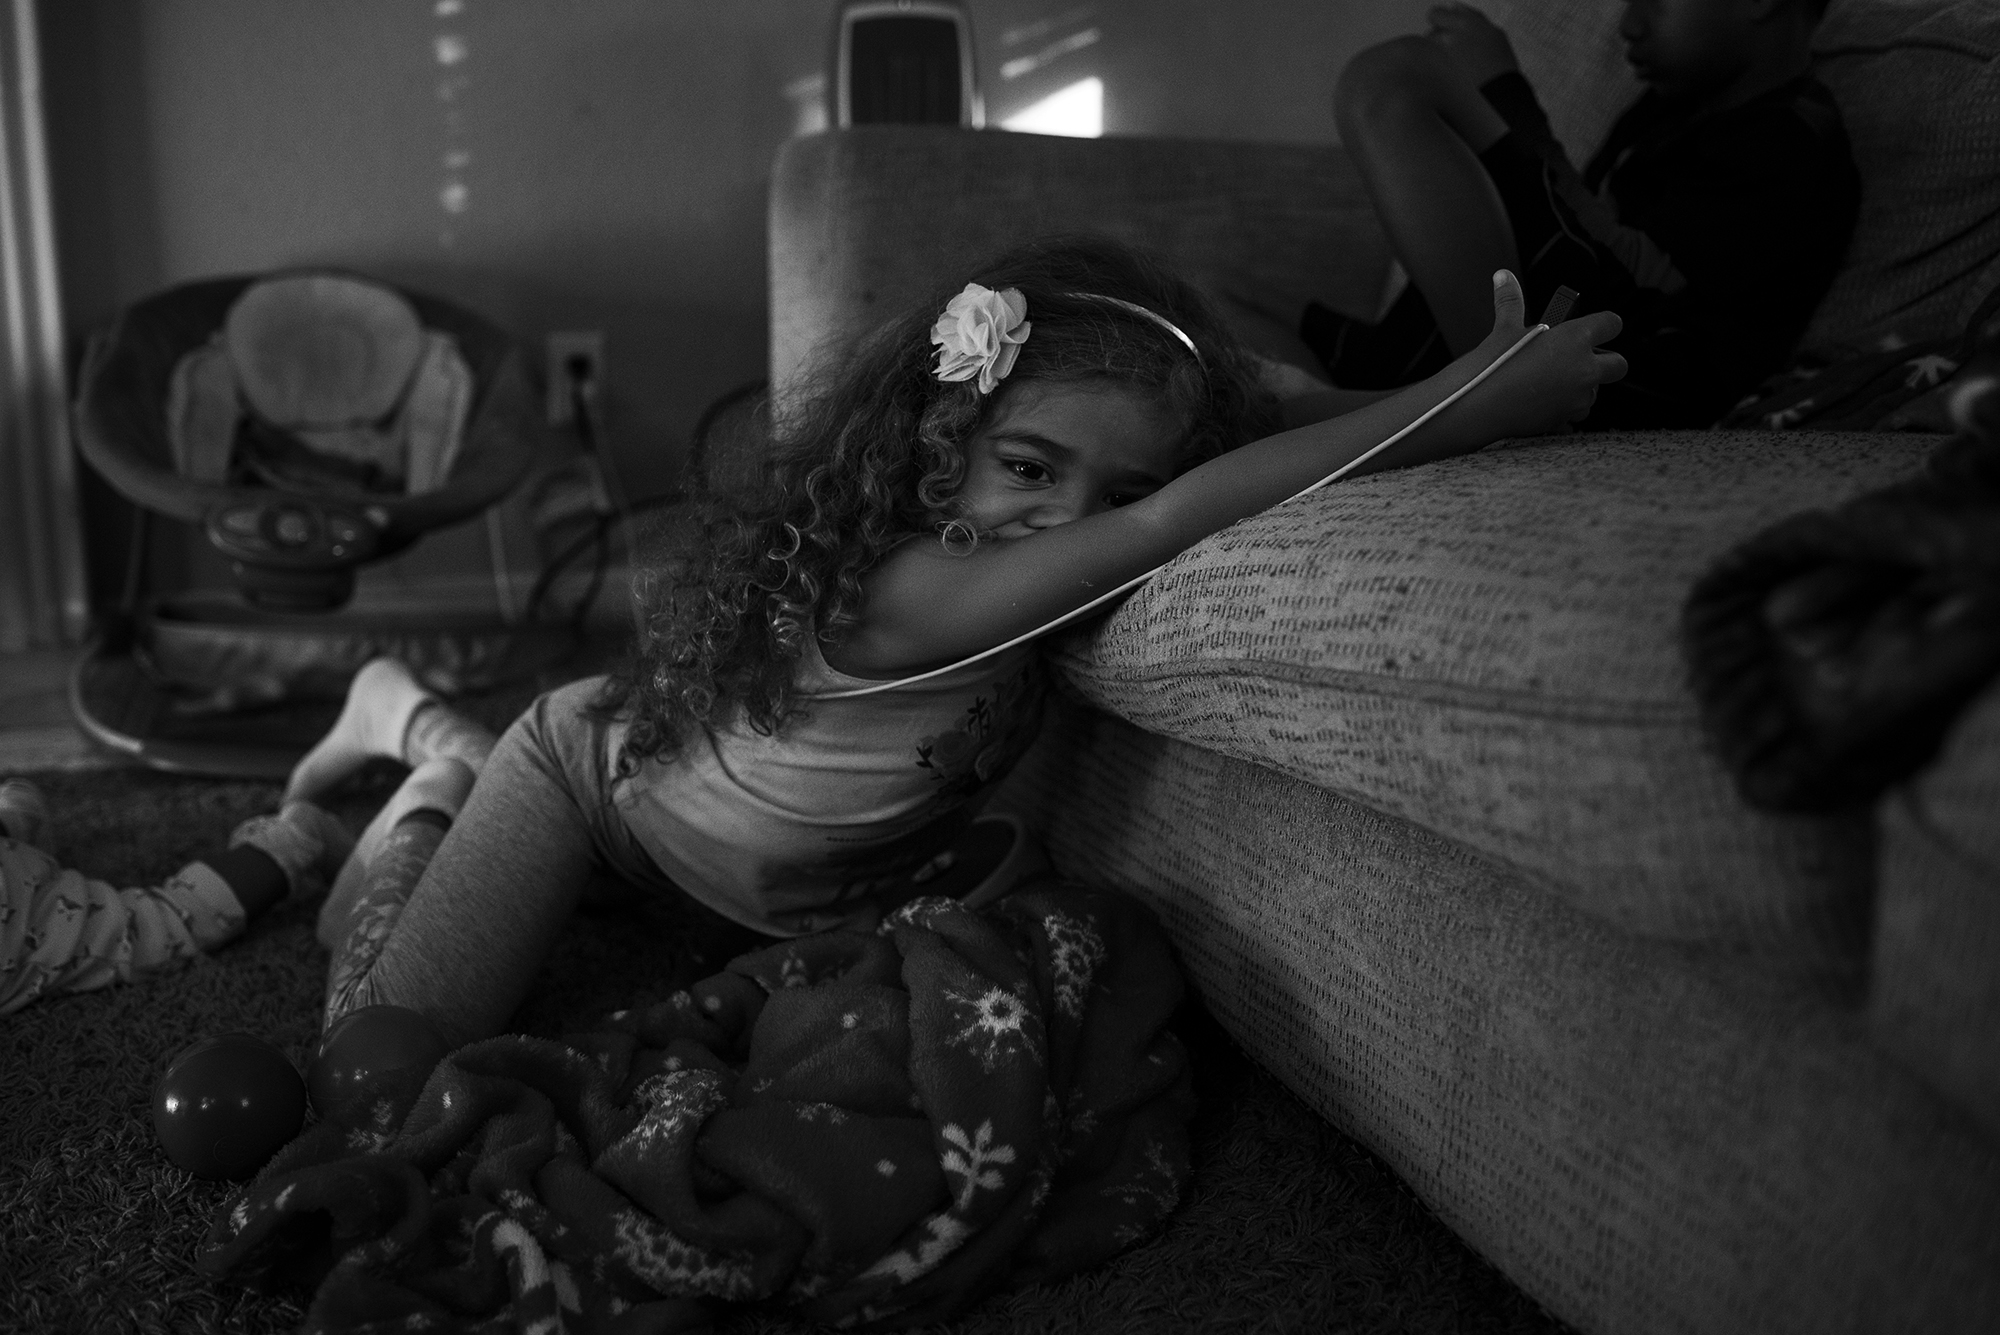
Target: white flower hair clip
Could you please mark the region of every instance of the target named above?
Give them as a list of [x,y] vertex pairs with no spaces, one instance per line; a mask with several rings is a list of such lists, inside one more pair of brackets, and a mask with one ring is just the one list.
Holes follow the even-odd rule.
[[943,382],[961,382],[977,378],[978,393],[989,394],[1012,370],[1022,346],[1033,328],[1026,318],[1026,299],[1018,289],[995,290],[970,282],[947,305],[944,313],[931,329],[931,342],[940,348],[934,375]]

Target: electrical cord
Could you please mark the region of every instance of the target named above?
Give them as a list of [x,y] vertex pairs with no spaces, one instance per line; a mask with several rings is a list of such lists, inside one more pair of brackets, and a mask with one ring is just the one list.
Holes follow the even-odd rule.
[[585,551],[593,552],[592,570],[582,595],[568,613],[552,620],[580,628],[603,586],[609,563],[610,533],[635,512],[632,505],[626,502],[607,454],[601,448],[596,409],[597,397],[589,359],[578,355],[567,363],[572,415],[579,443],[596,470],[603,504],[612,508],[598,512],[588,532],[548,562],[538,576],[523,607],[522,621],[533,625],[540,619],[544,601],[550,596],[556,579]]
[[531,622],[537,619],[544,601],[550,596],[555,582],[580,555],[595,549],[596,565],[588,593],[569,613],[553,620],[580,621],[601,587],[610,531],[619,525],[641,515],[693,500],[693,494],[683,489],[674,489],[634,501],[619,510],[596,516],[589,531],[580,535],[547,562],[529,594],[524,620]]
[[[1150,581],[1170,564],[1178,555],[1030,631],[952,663],[914,675],[841,691],[817,693],[808,698],[819,700],[850,699],[881,693],[934,679],[992,657],[1062,627]],[[1277,504],[1288,504],[1334,483],[1406,437],[1489,378],[1551,325],[1543,322],[1526,330],[1520,338],[1474,377],[1405,426],[1325,476]]]
[[[580,626],[601,589],[607,574],[610,534],[616,527],[641,515],[698,499],[696,488],[675,488],[623,504],[596,516],[590,528],[546,562],[527,598],[522,620],[533,624],[540,616],[557,580],[586,552],[593,553],[593,570],[585,593],[568,613],[551,619]],[[708,456],[715,427],[725,414],[768,390],[768,382],[760,380],[734,387],[707,405],[692,429],[686,472],[705,479],[711,461]],[[597,448],[593,390],[586,398],[583,387],[588,380],[588,362],[580,358],[571,364],[572,392],[579,435],[586,451],[596,456]]]

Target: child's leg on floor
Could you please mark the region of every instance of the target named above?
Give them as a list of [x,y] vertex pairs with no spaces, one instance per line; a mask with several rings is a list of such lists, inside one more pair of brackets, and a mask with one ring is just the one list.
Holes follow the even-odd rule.
[[[367,664],[355,675],[339,720],[294,769],[287,786],[287,799],[308,797],[328,791],[372,758],[393,759],[418,767],[435,760],[456,760],[477,776],[497,741],[492,731],[436,698],[399,661],[380,657]],[[401,814],[391,802],[364,830],[347,865],[341,868],[321,915],[317,937],[329,950],[337,947],[345,933],[346,913],[363,890],[371,863]]]
[[295,767],[286,788],[286,800],[310,799],[329,790],[373,758],[389,758],[415,766],[434,759],[456,759],[478,774],[496,742],[493,733],[482,725],[446,705],[422,686],[404,665],[394,659],[378,658],[363,666],[351,683],[344,707],[334,726]]
[[[0,1015],[10,1012],[42,996],[95,989],[172,968],[239,935],[250,921],[286,898],[315,892],[347,855],[353,840],[331,814],[306,803],[291,803],[275,816],[256,817],[238,827],[226,852],[189,863],[157,886],[120,889],[59,865],[46,849],[8,832],[0,841]],[[0,788],[0,831],[31,831],[32,817],[46,831],[47,809],[33,786],[17,780]]]
[[[352,895],[342,904],[331,895],[322,910],[318,932],[336,951],[328,976],[323,1022],[327,1026],[358,1005],[372,1004],[371,974],[410,897],[472,789],[474,775],[462,762],[443,758],[417,767],[378,816],[385,829],[363,875],[355,880]],[[350,860],[349,867],[360,864],[359,856]]]
[[[437,758],[418,765],[366,827],[339,873],[319,913],[316,935],[322,945],[336,951],[348,937],[350,916],[364,894],[373,894],[375,864],[382,855],[397,825],[414,812],[444,813],[445,827],[463,806],[476,774],[468,764],[453,758]],[[403,892],[405,898],[415,882],[413,878]]]
[[329,977],[328,1018],[363,1005],[389,1003],[424,1012],[455,1045],[499,1032],[525,995],[557,932],[570,915],[598,860],[591,830],[566,780],[529,729],[518,723],[500,740],[476,785],[464,779],[469,794],[446,832],[419,811],[452,812],[406,800],[372,864],[365,888],[353,900]]

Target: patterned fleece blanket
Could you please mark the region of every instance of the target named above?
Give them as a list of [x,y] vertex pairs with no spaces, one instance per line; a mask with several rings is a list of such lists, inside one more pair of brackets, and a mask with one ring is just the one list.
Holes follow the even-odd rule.
[[1043,881],[977,913],[944,899],[913,900],[870,935],[835,931],[749,953],[667,1003],[612,1015],[604,1029],[557,1042],[512,1034],[469,1045],[444,1059],[399,1131],[379,1133],[314,1124],[279,1154],[214,1223],[200,1258],[205,1271],[255,1285],[314,1286],[304,1331],[676,1332],[706,1328],[719,1303],[773,1302],[827,1324],[902,1326],[948,1319],[996,1288],[1055,1278],[1099,1263],[1157,1228],[1176,1204],[1188,1171],[1186,1124],[1194,1106],[1185,1052],[1166,1025],[1183,992],[1166,940],[1148,911],[1128,898]]

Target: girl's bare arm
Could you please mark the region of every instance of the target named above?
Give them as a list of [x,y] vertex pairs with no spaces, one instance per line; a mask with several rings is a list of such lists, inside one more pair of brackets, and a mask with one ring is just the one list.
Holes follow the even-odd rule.
[[[837,666],[860,675],[890,676],[951,662],[1033,630],[1171,558],[1228,525],[1280,503],[1399,431],[1473,378],[1523,334],[1521,290],[1511,278],[1496,293],[1495,330],[1479,347],[1428,379],[1343,416],[1268,437],[1201,465],[1140,500],[1011,541],[985,543],[969,554],[954,556],[932,542],[911,542],[891,553],[866,579],[862,620],[830,655]],[[1587,412],[1597,387],[1624,375],[1623,358],[1594,350],[1619,332],[1618,316],[1601,312],[1564,324],[1535,339],[1492,378],[1358,471],[1371,472],[1468,453],[1496,439],[1559,430]]]

